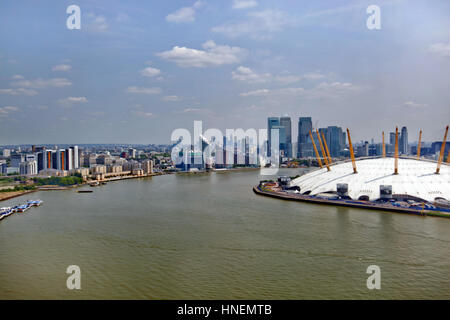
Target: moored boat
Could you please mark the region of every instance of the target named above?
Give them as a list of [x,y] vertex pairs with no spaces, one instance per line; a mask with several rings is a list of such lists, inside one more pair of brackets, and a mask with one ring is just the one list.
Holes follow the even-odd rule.
[[14,213],[22,213],[34,206],[40,206],[43,201],[41,200],[28,200],[26,204],[13,206],[14,207],[4,207],[0,208],[0,220],[1,220]]

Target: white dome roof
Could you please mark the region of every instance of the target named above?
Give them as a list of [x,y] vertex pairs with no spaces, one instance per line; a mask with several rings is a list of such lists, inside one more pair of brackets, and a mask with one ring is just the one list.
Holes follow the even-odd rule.
[[432,161],[401,158],[398,159],[398,175],[393,175],[395,158],[376,158],[356,160],[357,174],[353,173],[352,165],[351,161],[334,164],[330,167],[331,171],[327,171],[326,167],[313,171],[293,180],[291,186],[299,186],[302,194],[308,191],[310,195],[315,195],[326,192],[335,191],[336,193],[338,183],[348,183],[348,195],[353,199],[357,199],[361,196],[368,196],[370,200],[377,200],[380,196],[380,185],[392,185],[392,194],[404,194],[426,200],[431,202],[439,197],[450,201],[450,166],[443,162],[440,169],[440,174],[435,174],[437,163]]

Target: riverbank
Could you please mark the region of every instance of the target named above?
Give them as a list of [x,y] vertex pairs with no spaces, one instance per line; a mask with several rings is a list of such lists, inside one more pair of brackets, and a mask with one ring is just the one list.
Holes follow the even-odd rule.
[[238,167],[236,168],[225,168],[205,170],[182,171],[175,172],[178,174],[183,175],[207,174],[213,172],[218,173],[236,172],[243,171],[253,171],[262,169],[259,167]]
[[17,197],[30,193],[32,193],[38,191],[37,189],[33,190],[28,190],[18,191],[4,192],[0,193],[0,202],[3,201]]
[[85,183],[86,184],[94,183],[94,182],[98,181],[99,183],[106,182],[110,182],[124,180],[130,179],[145,178],[150,177],[164,175],[169,174],[171,173],[151,173],[153,174],[139,175],[135,175],[119,176],[108,178],[107,178],[100,180],[91,180]]
[[64,190],[68,190],[73,189],[87,185],[97,181],[101,183],[104,182],[109,182],[123,180],[132,179],[143,178],[162,175],[170,173],[152,173],[154,174],[142,175],[135,175],[125,176],[106,178],[102,180],[89,180],[81,184],[72,185],[66,186],[52,185],[48,185],[36,186],[36,188],[32,190],[25,190],[6,192],[0,192],[0,202],[8,200],[17,197],[30,193],[38,191],[47,191]]
[[281,191],[277,191],[266,188],[267,187],[262,188],[259,186],[254,186],[253,190],[256,194],[285,200],[307,202],[317,204],[356,208],[400,213],[424,216],[432,216],[437,217],[450,218],[450,213],[439,211],[419,209],[398,207],[387,204],[372,203],[364,201],[344,200],[336,200],[319,198],[297,194],[289,194]]

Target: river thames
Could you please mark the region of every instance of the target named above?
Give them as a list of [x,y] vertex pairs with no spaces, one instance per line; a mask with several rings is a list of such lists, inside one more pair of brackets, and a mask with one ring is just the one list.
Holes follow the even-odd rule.
[[[0,207],[23,203],[30,198],[44,200],[43,206],[9,217],[0,222],[0,299],[450,299],[450,219],[414,216],[399,214],[292,202],[259,196],[253,193],[252,188],[262,178],[257,170],[187,175],[178,174],[112,182],[92,189],[94,193],[78,193],[74,190],[44,191],[1,202]],[[66,268],[70,265],[78,265],[81,270],[81,290],[68,290]],[[368,290],[366,268],[375,264],[381,268],[381,290]],[[288,173],[294,176],[299,170]]]

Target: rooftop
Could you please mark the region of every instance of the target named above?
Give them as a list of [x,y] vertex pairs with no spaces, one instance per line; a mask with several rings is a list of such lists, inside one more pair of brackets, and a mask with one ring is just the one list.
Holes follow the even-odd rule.
[[380,196],[380,185],[391,185],[393,194],[399,194],[413,196],[431,202],[438,198],[443,198],[450,201],[450,166],[443,162],[441,166],[440,174],[435,174],[437,163],[433,161],[421,160],[410,158],[398,158],[398,174],[394,176],[394,158],[388,157],[386,158],[373,158],[356,160],[356,164],[358,173],[354,174],[351,161],[333,164],[330,171],[324,168],[313,171],[293,180],[291,186],[300,186],[300,191],[302,194],[309,191],[309,195],[316,195],[321,193],[336,192],[338,183],[348,183],[348,195],[353,199],[358,199],[362,196],[368,196],[370,200],[377,200]]

